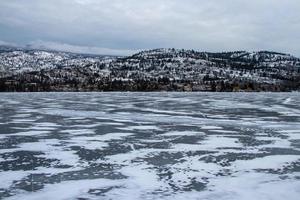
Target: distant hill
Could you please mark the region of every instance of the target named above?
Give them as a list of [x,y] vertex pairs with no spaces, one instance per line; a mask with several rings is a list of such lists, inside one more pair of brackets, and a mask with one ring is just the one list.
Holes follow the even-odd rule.
[[144,51],[128,57],[103,56],[79,54],[41,50],[28,49],[4,46],[0,46],[0,91],[219,91],[223,92],[230,91],[287,91],[300,90],[300,59],[287,54],[266,51],[254,52],[239,51],[233,52],[212,53],[206,52],[198,52],[193,50],[159,49]]

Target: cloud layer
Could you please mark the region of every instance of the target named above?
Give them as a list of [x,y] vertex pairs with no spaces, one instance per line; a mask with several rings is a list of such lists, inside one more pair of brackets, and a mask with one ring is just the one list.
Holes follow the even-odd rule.
[[45,41],[45,45],[55,43],[78,47],[83,46],[82,50],[90,48],[99,48],[98,53],[102,50],[126,49],[115,51],[126,54],[134,50],[167,47],[194,49],[204,51],[249,50],[270,50],[286,52],[300,56],[300,7],[300,0],[253,0],[249,1],[241,0],[154,0],[148,1],[132,0],[0,0],[0,40],[12,43],[25,44],[35,41]]

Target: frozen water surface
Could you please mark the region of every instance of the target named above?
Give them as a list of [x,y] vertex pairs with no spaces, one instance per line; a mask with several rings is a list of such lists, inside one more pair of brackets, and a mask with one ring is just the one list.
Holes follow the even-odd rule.
[[0,97],[0,199],[45,200],[95,199],[112,200],[166,199],[175,200],[197,199],[206,200],[243,200],[264,199],[280,200],[284,199],[298,200],[300,195],[300,95],[296,93],[253,93],[249,94],[221,93],[28,93],[10,94],[2,93]]

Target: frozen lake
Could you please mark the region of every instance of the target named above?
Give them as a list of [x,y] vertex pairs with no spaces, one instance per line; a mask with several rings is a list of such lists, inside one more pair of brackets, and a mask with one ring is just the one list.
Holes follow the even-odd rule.
[[253,93],[249,94],[239,93],[71,93],[40,93],[12,94],[1,93],[0,98],[0,199],[45,200],[95,199],[108,200],[151,200],[157,199],[176,200],[197,199],[206,200],[228,200],[279,199],[298,200],[300,195],[300,93],[275,94],[271,93]]

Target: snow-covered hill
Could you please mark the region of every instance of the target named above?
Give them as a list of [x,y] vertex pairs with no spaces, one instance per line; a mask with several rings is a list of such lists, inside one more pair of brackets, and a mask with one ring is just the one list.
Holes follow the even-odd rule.
[[39,50],[19,48],[10,47],[4,46],[0,46],[0,77],[5,77],[24,73],[41,71],[42,70],[49,70],[57,68],[62,68],[66,67],[79,66],[85,67],[86,66],[93,66],[98,65],[104,62],[110,61],[114,57],[108,56],[86,55],[78,54],[63,52],[59,52],[43,50]]
[[[231,91],[242,90],[253,91],[268,90],[275,91],[298,90],[300,86],[300,59],[290,55],[280,53],[263,51],[259,52],[250,52],[242,51],[217,53],[199,52],[192,50],[164,49],[159,49],[144,51],[128,57],[113,57],[105,56],[83,55],[61,52],[57,52],[42,50],[32,50],[8,48],[1,47],[0,50],[0,74],[2,77],[2,90],[27,90],[27,85],[37,87],[39,91],[50,90],[72,90],[96,91],[117,90],[146,91],[160,90],[193,91]],[[39,88],[43,85],[43,89]]]

